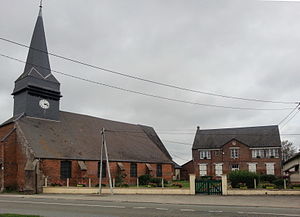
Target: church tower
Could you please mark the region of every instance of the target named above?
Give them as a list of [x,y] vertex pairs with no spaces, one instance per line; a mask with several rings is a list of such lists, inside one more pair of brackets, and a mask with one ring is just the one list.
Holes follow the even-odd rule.
[[15,86],[12,94],[14,97],[14,116],[22,114],[31,117],[53,120],[59,120],[59,103],[61,95],[60,92],[60,84],[51,72],[44,28],[42,14],[42,6],[40,6],[40,10],[38,16],[34,30],[30,46],[24,71],[15,82]]

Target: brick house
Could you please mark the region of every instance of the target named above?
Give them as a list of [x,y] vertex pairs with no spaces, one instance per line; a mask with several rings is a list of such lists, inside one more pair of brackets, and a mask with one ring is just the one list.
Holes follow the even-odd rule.
[[236,170],[246,170],[262,174],[281,175],[281,143],[278,126],[261,126],[257,127],[233,128],[201,130],[198,126],[192,149],[193,163],[194,171],[197,176],[208,176],[219,177],[223,174],[227,174],[231,171]]
[[[131,184],[136,183],[138,175],[149,174],[155,177],[160,177],[168,180],[172,180],[174,168],[173,162],[171,157],[153,128],[147,126],[125,123],[78,114],[60,111],[59,107],[61,95],[60,90],[60,84],[51,72],[43,23],[42,12],[40,8],[33,35],[24,71],[16,81],[13,93],[14,99],[14,114],[12,118],[0,125],[0,159],[1,169],[0,178],[2,191],[6,188],[16,188],[21,191],[26,191],[36,193],[41,191],[41,187],[44,183],[46,176],[49,184],[58,185],[66,185],[67,179],[71,185],[87,184],[90,179],[93,187],[98,184],[99,176],[100,148],[102,143],[100,131],[104,127],[108,152],[109,167],[113,178],[121,177],[125,183]],[[108,184],[108,169],[104,154],[102,175],[104,183]]]

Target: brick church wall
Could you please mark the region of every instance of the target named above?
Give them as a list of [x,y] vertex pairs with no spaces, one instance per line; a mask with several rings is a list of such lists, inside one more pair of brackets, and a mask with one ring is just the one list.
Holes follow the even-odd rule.
[[[70,186],[75,186],[78,184],[85,184],[87,187],[89,183],[90,178],[92,186],[96,186],[99,182],[98,173],[98,161],[84,161],[87,167],[87,171],[81,171],[77,160],[72,160],[72,167],[71,171],[72,175],[69,181]],[[61,179],[60,174],[60,164],[61,160],[57,160],[43,159],[40,164],[40,168],[44,176],[48,178],[48,185],[58,185],[67,186],[67,179]],[[137,163],[137,177],[130,177],[130,162],[122,162],[125,170],[121,172],[126,175],[123,180],[124,183],[131,184],[136,184],[138,177],[147,173],[147,168],[145,163]],[[173,164],[162,164],[162,170],[163,178],[169,181],[173,180],[172,179],[173,173]],[[109,162],[110,166],[110,170],[112,178],[116,178],[121,169],[118,166],[117,162]],[[108,178],[108,172],[106,172],[106,177],[102,177],[102,183],[109,185]],[[155,177],[156,175],[156,164],[151,164],[153,171],[150,172],[151,175]]]

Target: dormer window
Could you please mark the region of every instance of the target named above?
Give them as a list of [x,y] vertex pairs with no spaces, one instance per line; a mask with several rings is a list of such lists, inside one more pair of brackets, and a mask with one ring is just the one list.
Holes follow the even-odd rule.
[[211,152],[208,150],[200,150],[200,159],[211,159]]

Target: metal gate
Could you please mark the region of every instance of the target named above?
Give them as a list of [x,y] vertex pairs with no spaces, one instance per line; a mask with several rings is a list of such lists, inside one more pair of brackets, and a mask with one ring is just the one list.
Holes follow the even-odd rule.
[[195,183],[195,187],[196,193],[212,195],[222,195],[222,181],[220,180],[196,180]]

